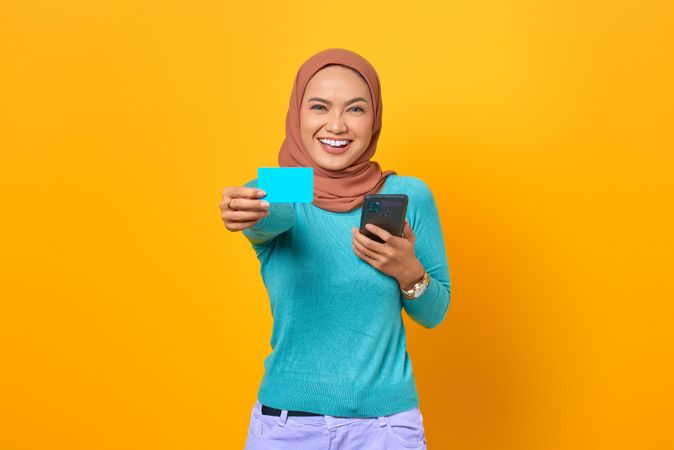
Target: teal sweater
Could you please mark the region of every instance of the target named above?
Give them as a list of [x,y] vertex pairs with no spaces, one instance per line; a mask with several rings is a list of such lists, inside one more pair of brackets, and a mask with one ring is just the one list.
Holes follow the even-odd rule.
[[[265,371],[257,395],[262,404],[280,409],[299,410],[344,417],[370,417],[397,413],[417,406],[419,402],[410,358],[406,348],[406,335],[401,313],[402,307],[416,323],[431,329],[443,320],[450,302],[449,272],[438,210],[429,187],[419,178],[394,174],[387,177],[380,194],[403,193],[409,197],[406,217],[416,236],[415,254],[430,276],[430,285],[422,295],[412,301],[404,298],[395,279],[381,272],[356,255],[352,247],[352,227],[359,227],[362,207],[345,212],[326,211],[310,203],[271,203],[269,215],[243,232],[251,243],[261,264],[261,275],[267,289],[274,321],[271,338],[272,351],[264,360]],[[245,184],[257,188],[257,178]]]

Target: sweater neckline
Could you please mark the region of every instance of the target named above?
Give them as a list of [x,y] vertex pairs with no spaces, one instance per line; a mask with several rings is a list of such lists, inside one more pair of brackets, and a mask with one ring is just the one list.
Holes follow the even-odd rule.
[[[362,204],[358,207],[349,211],[342,212],[338,212],[326,210],[318,207],[311,203],[310,205],[312,208],[321,212],[333,215],[356,215],[356,214],[360,215],[362,210]],[[397,175],[393,174],[386,177],[384,184],[381,190],[376,194],[384,194],[388,193],[388,189],[390,185],[390,179]]]

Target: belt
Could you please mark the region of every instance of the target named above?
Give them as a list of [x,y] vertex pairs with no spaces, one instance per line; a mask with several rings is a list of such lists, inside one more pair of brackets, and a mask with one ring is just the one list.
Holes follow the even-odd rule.
[[[263,405],[262,406],[261,410],[263,415],[281,416],[282,409],[278,409]],[[323,416],[323,414],[301,411],[288,410],[288,416]]]

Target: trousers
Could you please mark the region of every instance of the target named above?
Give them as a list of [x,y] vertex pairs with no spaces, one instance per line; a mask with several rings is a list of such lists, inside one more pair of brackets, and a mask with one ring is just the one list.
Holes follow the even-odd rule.
[[245,450],[385,450],[408,449],[427,449],[422,415],[418,406],[405,411],[389,415],[369,418],[339,417],[327,415],[313,416],[288,416],[288,410],[282,410],[280,416],[266,415],[262,414],[262,405],[257,398],[251,412]]

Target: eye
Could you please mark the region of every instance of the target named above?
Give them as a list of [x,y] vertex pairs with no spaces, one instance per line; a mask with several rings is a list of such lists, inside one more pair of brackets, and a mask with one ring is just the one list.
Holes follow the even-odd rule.
[[[316,111],[316,108],[323,108],[325,107],[321,104],[316,104],[312,106],[309,108]],[[361,107],[357,106],[355,106],[350,109],[352,110],[360,110],[357,112],[364,112],[364,111]]]

